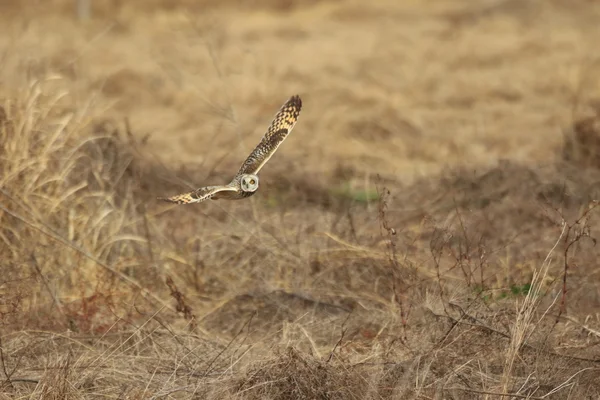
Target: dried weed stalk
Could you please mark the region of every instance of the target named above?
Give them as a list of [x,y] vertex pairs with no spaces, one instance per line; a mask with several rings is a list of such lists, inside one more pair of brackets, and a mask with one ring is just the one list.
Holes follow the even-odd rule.
[[189,331],[195,331],[197,326],[196,317],[193,312],[191,308],[187,303],[184,295],[177,287],[170,276],[167,276],[166,281],[167,286],[169,287],[171,296],[176,300],[176,311],[182,313],[184,317],[189,323]]
[[[535,329],[536,325],[533,321],[540,299],[546,277],[551,263],[552,257],[558,247],[562,244],[563,271],[562,278],[561,298],[559,310],[554,326],[556,326],[561,315],[565,311],[567,296],[567,281],[569,268],[573,265],[570,259],[570,254],[576,244],[585,238],[589,238],[595,245],[596,241],[590,234],[591,230],[589,221],[591,214],[599,205],[599,201],[592,201],[588,205],[573,222],[567,222],[561,209],[557,207],[552,207],[559,217],[560,234],[554,245],[548,253],[539,269],[534,270],[530,288],[524,300],[518,308],[516,320],[511,328],[511,339],[507,352],[501,384],[504,392],[508,392],[510,385],[515,361],[522,346]],[[544,312],[546,316],[552,305]]]
[[[455,213],[460,228],[456,231],[447,226],[439,226],[433,222],[433,229],[429,245],[429,249],[435,269],[438,288],[444,309],[448,313],[446,309],[447,302],[443,279],[446,274],[456,270],[461,272],[466,286],[470,288],[474,286],[478,288],[478,292],[483,293],[486,287],[485,278],[485,271],[489,264],[488,253],[483,234],[479,234],[474,240],[472,231],[468,227],[462,212],[455,204]],[[442,260],[444,255],[449,255],[449,265],[442,267]]]
[[595,247],[597,240],[591,236],[591,228],[589,222],[591,214],[600,204],[597,200],[592,200],[578,218],[573,222],[567,223],[563,215],[560,214],[561,220],[561,224],[566,231],[564,235],[563,244],[563,259],[562,292],[559,312],[556,320],[557,322],[561,315],[565,310],[566,306],[567,288],[567,279],[570,266],[575,266],[575,263],[570,261],[569,255],[576,244],[585,238],[590,239]]
[[410,310],[410,304],[408,303],[406,294],[409,286],[402,273],[403,266],[399,263],[397,255],[397,240],[395,228],[391,227],[386,213],[388,208],[388,199],[390,195],[390,191],[385,187],[378,189],[379,198],[378,207],[378,219],[380,223],[380,234],[385,241],[388,252],[389,272],[390,270],[393,298],[393,302],[397,304],[400,310],[401,323],[406,330]]
[[504,393],[508,393],[510,384],[512,380],[514,364],[521,348],[535,328],[535,324],[532,324],[540,299],[540,294],[543,288],[544,282],[551,264],[552,256],[562,239],[565,233],[564,225],[559,237],[547,255],[539,269],[535,269],[531,282],[530,289],[519,307],[517,299],[517,308],[516,319],[510,330],[510,340],[506,355],[503,373],[501,381],[501,386]]

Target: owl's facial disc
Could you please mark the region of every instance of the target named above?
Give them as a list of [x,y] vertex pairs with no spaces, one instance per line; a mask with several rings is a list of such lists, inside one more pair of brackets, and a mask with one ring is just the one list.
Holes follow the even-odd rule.
[[255,192],[258,188],[259,183],[259,179],[258,176],[249,174],[247,175],[242,176],[241,183],[241,187],[244,192]]

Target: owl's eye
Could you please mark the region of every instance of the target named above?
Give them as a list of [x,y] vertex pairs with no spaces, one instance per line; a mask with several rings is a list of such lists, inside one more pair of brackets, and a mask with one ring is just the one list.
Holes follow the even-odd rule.
[[253,185],[257,182],[253,179],[251,181],[250,179],[250,184]]

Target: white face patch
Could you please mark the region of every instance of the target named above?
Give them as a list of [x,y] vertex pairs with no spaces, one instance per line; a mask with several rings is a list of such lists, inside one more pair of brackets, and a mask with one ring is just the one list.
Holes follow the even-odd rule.
[[241,187],[243,191],[248,192],[253,192],[257,190],[258,188],[259,181],[258,176],[254,175],[244,175],[241,180]]

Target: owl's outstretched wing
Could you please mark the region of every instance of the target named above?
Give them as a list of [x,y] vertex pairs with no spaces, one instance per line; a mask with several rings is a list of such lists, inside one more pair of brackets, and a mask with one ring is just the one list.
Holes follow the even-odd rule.
[[158,197],[157,199],[173,203],[182,204],[187,204],[201,202],[211,198],[216,194],[220,192],[229,191],[237,191],[236,187],[226,186],[206,186],[208,187],[203,187],[190,192],[185,193],[169,197]]
[[295,95],[290,98],[279,110],[261,141],[244,162],[236,176],[244,174],[252,174],[256,175],[260,170],[273,155],[281,144],[292,130],[296,123],[302,106],[302,102],[299,96]]

